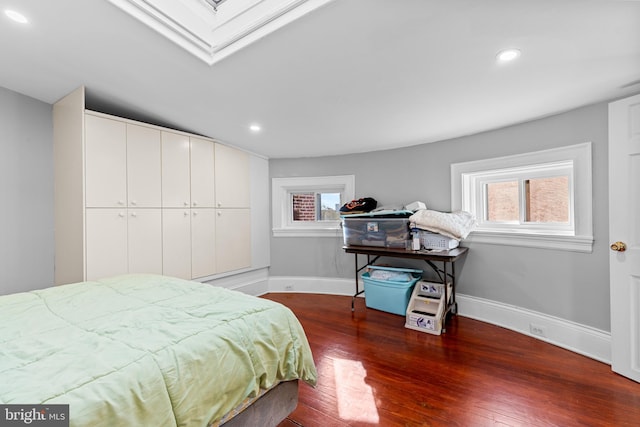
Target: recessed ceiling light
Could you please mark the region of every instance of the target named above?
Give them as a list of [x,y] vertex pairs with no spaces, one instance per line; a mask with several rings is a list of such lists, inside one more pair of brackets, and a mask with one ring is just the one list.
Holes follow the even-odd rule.
[[261,126],[257,124],[253,124],[248,128],[253,132],[259,132],[261,130]]
[[26,24],[28,21],[26,17],[22,14],[13,10],[5,10],[5,15],[14,21],[22,24]]
[[517,49],[506,49],[499,52],[498,53],[496,57],[499,63],[500,62],[508,62],[516,59],[521,55],[521,51]]

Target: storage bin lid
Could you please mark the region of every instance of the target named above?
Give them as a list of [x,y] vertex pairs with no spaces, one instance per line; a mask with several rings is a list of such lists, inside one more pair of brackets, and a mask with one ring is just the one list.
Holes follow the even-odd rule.
[[[400,282],[413,281],[422,276],[423,271],[418,269],[399,268],[382,266],[368,265],[366,269],[371,270],[384,271],[392,273],[404,273],[400,275],[410,280],[402,279],[404,280],[397,279],[393,277],[384,278],[383,280],[391,282]],[[373,278],[373,275],[368,271],[363,274],[363,277],[369,277]],[[380,279],[376,277],[375,279]]]
[[366,213],[356,214],[341,215],[341,218],[367,218],[371,217],[384,218],[407,218],[413,215],[413,211],[403,210],[380,210],[382,211],[370,212]]
[[383,266],[371,265],[367,265],[366,269],[376,269],[389,271],[402,272],[411,273],[422,274],[424,270],[416,269],[400,268]]

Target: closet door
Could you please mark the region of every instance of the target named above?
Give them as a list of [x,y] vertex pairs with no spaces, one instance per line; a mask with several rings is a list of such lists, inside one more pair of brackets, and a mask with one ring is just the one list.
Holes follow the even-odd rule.
[[87,207],[125,207],[127,198],[126,141],[126,124],[119,121],[85,114],[85,194]]
[[128,273],[127,223],[127,209],[99,208],[86,209],[86,280],[93,280]]
[[190,209],[162,209],[162,241],[163,263],[163,274],[169,276],[181,278],[189,280],[192,278],[191,269],[191,214]]
[[190,141],[188,136],[165,131],[161,131],[162,143],[162,207],[172,207],[187,208],[191,205],[190,196]]
[[216,207],[221,208],[246,208],[250,207],[250,173],[249,169],[250,163],[249,155],[246,152],[216,143],[215,146],[215,185]]
[[191,216],[192,272],[192,278],[198,278],[216,274],[216,245],[215,241],[216,229],[215,209],[207,208],[201,209],[191,209]]
[[157,208],[161,207],[161,134],[159,130],[139,125],[127,124],[126,128],[127,136],[127,182],[128,206],[133,208],[146,207],[152,207]]
[[129,209],[128,214],[128,273],[149,273],[162,274],[163,270],[162,261],[162,231],[161,210],[159,209]]
[[215,191],[214,180],[215,176],[214,169],[214,142],[198,138],[191,137],[191,203],[193,208],[210,207],[215,207],[214,193]]
[[216,266],[218,274],[219,273],[251,267],[251,218],[249,209],[217,209],[216,222]]

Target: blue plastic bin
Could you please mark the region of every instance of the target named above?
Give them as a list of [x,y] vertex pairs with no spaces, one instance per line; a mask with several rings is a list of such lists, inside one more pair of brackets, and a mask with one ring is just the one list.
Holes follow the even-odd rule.
[[399,315],[405,316],[407,307],[415,284],[422,278],[422,270],[377,266],[367,266],[368,271],[376,269],[399,272],[409,273],[413,279],[409,281],[377,280],[371,277],[370,271],[364,272],[361,276],[364,283],[365,301],[367,307]]

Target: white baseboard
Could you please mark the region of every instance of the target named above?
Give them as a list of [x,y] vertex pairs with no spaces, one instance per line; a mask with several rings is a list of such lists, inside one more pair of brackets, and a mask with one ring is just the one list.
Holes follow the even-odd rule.
[[208,283],[213,285],[235,290],[251,295],[258,296],[269,292],[269,286],[268,267],[240,273],[206,281]]
[[[307,293],[342,295],[352,296],[355,292],[355,286],[354,279],[308,277],[280,276],[269,277],[269,284],[268,288],[269,292],[284,292]],[[362,289],[362,284],[359,288]]]
[[[610,333],[563,319],[518,307],[467,295],[457,294],[458,310],[459,315],[503,327],[535,338],[605,363],[611,364],[611,340]],[[275,292],[320,293],[324,294],[353,295],[355,290],[354,279],[342,279],[303,277],[281,276],[283,277],[268,277],[268,292]],[[536,330],[544,332],[545,337],[532,333],[532,325]]]
[[[602,362],[611,364],[611,338],[610,333],[563,319],[518,307],[467,295],[456,294],[456,300],[458,304],[458,315],[471,318],[506,328],[541,340]],[[542,332],[544,336],[533,333],[533,331]]]
[[[474,319],[509,329],[538,339],[607,364],[611,364],[611,338],[610,333],[560,318],[494,301],[457,293],[456,298],[458,305],[458,315]],[[328,294],[352,296],[355,292],[354,279],[284,276],[268,277],[268,269],[265,268],[218,279],[208,283],[258,296],[270,292],[286,292]]]

